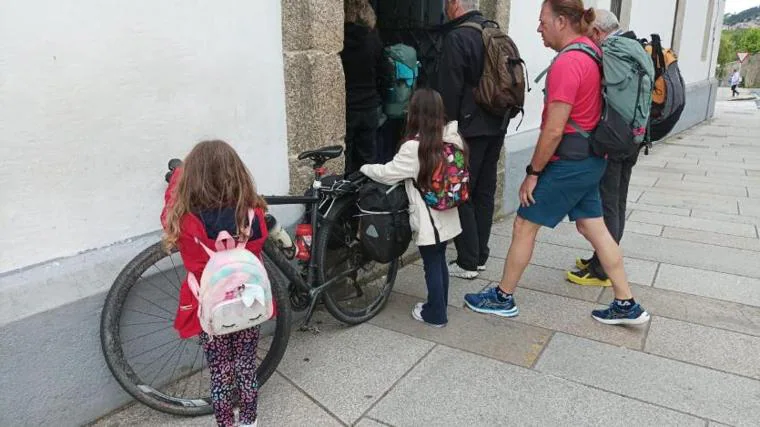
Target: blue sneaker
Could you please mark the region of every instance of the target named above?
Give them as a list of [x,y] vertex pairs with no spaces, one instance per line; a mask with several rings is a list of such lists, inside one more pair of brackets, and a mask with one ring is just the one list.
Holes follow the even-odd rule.
[[503,302],[498,299],[497,295],[496,286],[485,290],[480,293],[474,294],[466,294],[464,298],[466,306],[476,312],[488,314],[492,314],[505,317],[513,317],[518,315],[519,311],[515,303],[514,298],[510,298]]
[[592,317],[596,320],[602,323],[612,325],[638,325],[646,323],[650,320],[650,315],[637,303],[627,309],[621,307],[613,301],[608,308],[601,310],[592,310]]

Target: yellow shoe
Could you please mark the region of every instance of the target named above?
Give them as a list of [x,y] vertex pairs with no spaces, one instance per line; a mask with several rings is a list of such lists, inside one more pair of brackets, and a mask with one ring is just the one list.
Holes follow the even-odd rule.
[[590,263],[591,259],[589,258],[590,259],[577,258],[575,262],[576,267],[581,270],[586,270],[588,267]]
[[610,287],[612,284],[609,279],[601,279],[596,277],[591,273],[587,270],[584,269],[579,271],[573,272],[567,272],[567,280],[571,282],[579,285],[588,286],[593,286]]

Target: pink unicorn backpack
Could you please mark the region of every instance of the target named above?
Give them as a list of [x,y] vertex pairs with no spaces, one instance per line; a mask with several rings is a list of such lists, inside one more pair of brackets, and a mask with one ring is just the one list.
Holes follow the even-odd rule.
[[[274,312],[274,307],[270,282],[264,266],[260,259],[246,248],[246,242],[237,242],[227,231],[221,231],[215,242],[215,251],[210,249],[197,238],[195,242],[201,245],[210,258],[203,271],[199,282],[192,273],[188,273],[188,286],[199,301],[198,315],[201,327],[210,337],[227,334],[256,326],[271,318]],[[250,225],[253,221],[254,212],[251,208],[249,212],[249,227],[243,232],[250,235]]]

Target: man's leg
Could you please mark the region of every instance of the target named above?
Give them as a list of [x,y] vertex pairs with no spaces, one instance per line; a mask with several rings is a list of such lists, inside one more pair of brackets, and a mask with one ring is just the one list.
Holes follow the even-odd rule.
[[517,216],[513,225],[513,236],[504,266],[502,278],[498,287],[507,294],[513,294],[522,276],[532,257],[537,234],[541,226]]
[[619,247],[607,229],[602,218],[585,218],[576,220],[577,230],[592,244],[605,271],[611,280],[615,299],[606,310],[593,310],[592,317],[601,322],[608,324],[639,324],[646,323],[649,319],[649,315],[634,299],[625,273],[622,255]]
[[493,219],[495,207],[495,194],[497,186],[497,175],[498,163],[504,143],[504,136],[496,136],[483,141],[487,145],[482,165],[477,180],[478,184],[475,190],[472,194],[474,204],[478,235],[478,249],[477,266],[483,268],[487,262],[490,252],[488,244],[493,223]]
[[[473,196],[469,201],[458,207],[459,214],[462,231],[454,240],[457,251],[457,259],[449,267],[450,275],[473,280],[477,275],[478,256],[480,245],[479,240],[477,216]],[[470,189],[471,195],[477,191],[480,173],[488,147],[481,138],[472,138],[467,141],[469,152]]]
[[618,227],[617,234],[613,234],[613,237],[618,244],[621,242],[624,232],[627,214],[627,198],[632,172],[638,158],[638,151],[634,156],[626,160],[621,163],[621,170],[618,203]]
[[478,294],[466,294],[465,299],[465,304],[474,311],[482,313],[493,314],[506,317],[516,316],[519,312],[514,301],[513,294],[521,277],[532,258],[536,237],[541,225],[537,224],[525,219],[518,215],[515,219],[512,239],[505,263],[502,278],[498,287],[490,288]]
[[[608,161],[606,167],[604,174],[600,182],[599,187],[602,203],[603,218],[605,224],[611,235],[616,236],[620,227],[619,201],[621,196],[620,189],[623,165],[618,161]],[[598,254],[595,252],[591,258],[587,260],[575,261],[580,270],[568,273],[567,277],[569,281],[580,285],[597,286],[610,286],[611,284],[606,274],[599,261]]]

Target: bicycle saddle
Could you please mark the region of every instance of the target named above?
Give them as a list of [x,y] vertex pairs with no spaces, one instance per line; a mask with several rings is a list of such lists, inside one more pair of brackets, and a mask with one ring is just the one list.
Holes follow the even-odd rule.
[[298,160],[309,159],[316,161],[320,161],[324,164],[324,161],[338,157],[343,153],[343,147],[339,145],[335,145],[312,150],[303,152],[298,156]]

